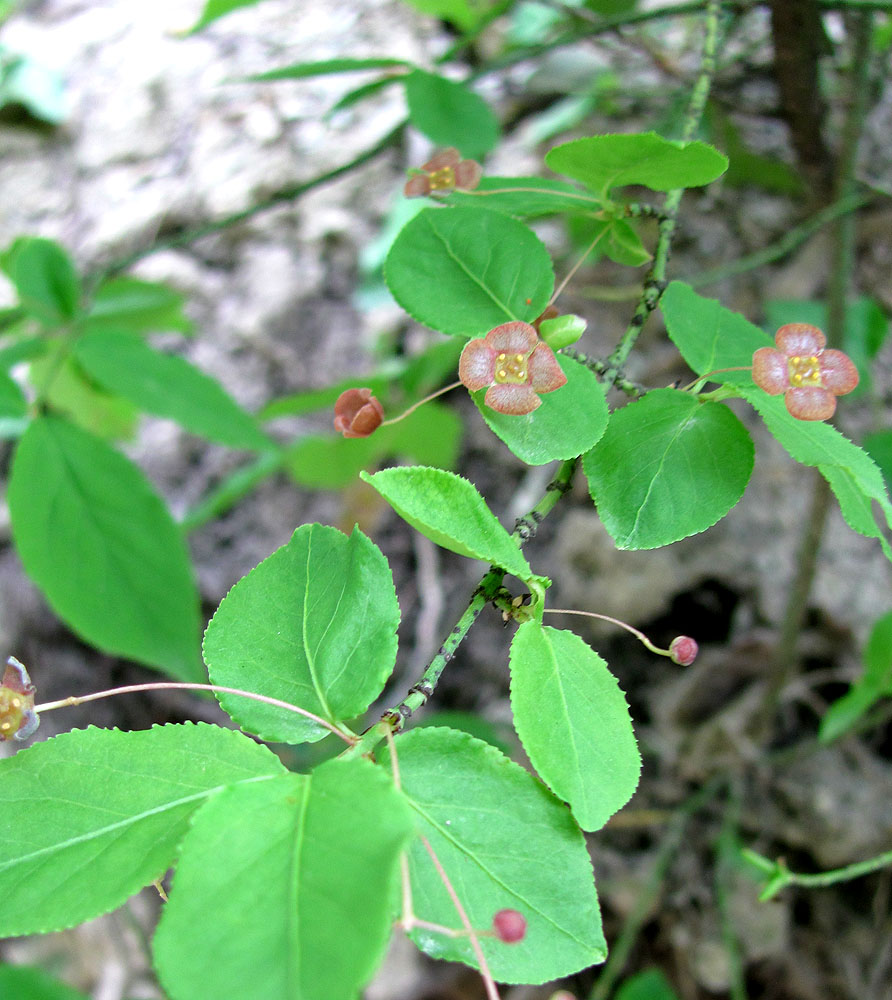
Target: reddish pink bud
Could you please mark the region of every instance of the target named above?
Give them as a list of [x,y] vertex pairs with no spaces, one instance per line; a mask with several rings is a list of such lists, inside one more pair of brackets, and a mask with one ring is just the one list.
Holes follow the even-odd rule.
[[522,940],[526,933],[527,922],[521,912],[511,909],[502,909],[495,914],[493,920],[493,930],[497,938],[505,943],[516,943]]
[[377,429],[383,421],[383,409],[380,403],[372,394],[372,390],[368,388],[353,388],[342,393],[335,404],[334,428],[348,438],[367,437]]
[[694,662],[698,654],[699,648],[697,642],[692,638],[688,636],[678,636],[672,640],[669,647],[670,657],[676,664],[687,666]]

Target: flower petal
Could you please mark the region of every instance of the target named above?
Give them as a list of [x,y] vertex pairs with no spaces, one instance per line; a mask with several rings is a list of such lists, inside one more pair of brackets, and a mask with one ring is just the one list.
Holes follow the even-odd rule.
[[836,398],[829,390],[818,386],[801,386],[785,391],[785,404],[790,414],[796,419],[811,421],[820,421],[828,419],[833,416],[836,408]]
[[780,394],[789,388],[789,376],[787,356],[775,348],[766,347],[755,350],[753,357],[753,366],[752,375],[754,383],[770,395]]
[[541,401],[532,387],[528,384],[518,384],[505,383],[495,385],[489,388],[483,402],[492,409],[505,414],[514,415],[524,415],[532,412],[541,405]]
[[537,393],[547,393],[560,388],[567,383],[567,378],[561,368],[553,351],[547,344],[540,342],[533,351],[528,361],[529,379],[530,384]]
[[484,338],[477,338],[468,342],[461,354],[459,364],[459,377],[462,383],[471,391],[482,389],[493,384],[495,376],[495,359],[496,353]]
[[859,374],[857,368],[848,356],[841,351],[830,349],[822,352],[819,356],[819,365],[822,384],[835,395],[843,395],[852,391],[857,385],[859,381]]
[[824,347],[826,343],[826,338],[820,329],[809,324],[801,323],[792,323],[780,327],[775,335],[775,342],[780,351],[789,357],[800,356],[810,356],[818,354]]
[[404,196],[409,197],[416,197],[428,195],[430,192],[430,180],[425,174],[416,174],[409,178],[404,188]]
[[473,190],[479,185],[483,172],[482,167],[476,162],[472,160],[462,160],[455,168],[455,187],[466,190]]
[[448,167],[457,167],[461,159],[459,151],[455,147],[450,147],[435,154],[432,158],[422,165],[422,169],[427,171],[432,172]]
[[530,324],[520,321],[514,321],[494,327],[486,335],[485,340],[491,349],[497,353],[501,352],[528,355],[535,348],[538,338],[535,330]]
[[335,404],[334,428],[346,438],[368,437],[382,423],[384,414],[382,405],[372,394],[372,389],[365,387],[346,390],[339,396]]

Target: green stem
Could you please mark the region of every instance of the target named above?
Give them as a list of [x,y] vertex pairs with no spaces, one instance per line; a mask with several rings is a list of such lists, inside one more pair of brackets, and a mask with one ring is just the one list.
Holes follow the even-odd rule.
[[731,1000],[747,1000],[743,962],[740,943],[734,924],[731,902],[733,880],[738,869],[737,862],[738,831],[741,808],[741,796],[739,788],[732,784],[729,788],[728,797],[717,846],[717,861],[715,873],[715,890],[722,939],[728,959],[729,971],[729,993]]
[[[666,192],[653,263],[632,318],[623,336],[608,360],[613,374],[618,375],[639,336],[648,317],[656,308],[667,283],[668,263],[675,231],[677,216],[684,189],[680,188]],[[704,41],[699,74],[691,95],[682,131],[682,141],[688,141],[695,135],[703,114],[715,71],[719,29],[720,0],[707,0],[705,12]]]
[[769,884],[759,897],[763,901],[770,899],[784,888],[793,885],[811,889],[828,887],[841,882],[850,881],[892,865],[892,850],[880,854],[864,861],[853,863],[840,868],[812,874],[802,874],[791,871],[780,861],[774,863],[773,868],[771,862],[749,849],[743,849],[742,854],[762,870],[771,874]]
[[[404,699],[384,713],[379,721],[363,734],[357,743],[341,756],[352,757],[369,754],[384,739],[399,732],[412,714],[423,706],[432,695],[443,671],[456,652],[484,607],[498,596],[505,573],[497,567],[492,567],[484,575],[475,589],[465,610],[418,681],[412,686]],[[519,548],[536,534],[539,524],[550,512],[569,487],[577,462],[575,458],[563,462],[542,498],[527,514],[517,520],[512,536]]]

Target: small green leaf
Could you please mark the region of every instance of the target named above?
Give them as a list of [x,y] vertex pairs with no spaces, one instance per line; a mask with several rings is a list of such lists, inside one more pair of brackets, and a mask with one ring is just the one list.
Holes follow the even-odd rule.
[[485,0],[481,2],[477,0],[405,0],[413,7],[423,13],[449,21],[465,32],[471,32],[486,19],[490,8],[494,7],[493,0]]
[[[291,540],[258,565],[228,592],[206,630],[203,653],[214,683],[244,689],[295,704],[335,724],[362,714],[380,693],[393,668],[396,656],[399,609],[389,567],[380,550],[356,527],[349,537],[334,528],[309,523],[295,530]],[[314,721],[287,711],[231,695],[219,695],[220,703],[239,725],[264,739],[285,743],[315,742],[330,731]]]
[[226,789],[199,811],[183,845],[171,892],[155,937],[154,949],[161,980],[171,1000],[328,1000],[354,997],[373,975],[390,936],[399,872],[399,857],[413,831],[411,811],[386,774],[365,759],[324,763],[310,775],[284,774],[274,780]]
[[[606,952],[592,871],[584,839],[568,810],[529,773],[493,747],[455,730],[422,727],[395,738],[402,790],[414,810],[419,831],[427,837],[458,894],[473,927],[482,929],[491,926],[494,913],[503,908],[517,909],[527,921],[527,932],[522,944],[509,945],[485,936],[479,940],[493,976],[498,982],[538,984],[604,961]],[[421,919],[453,928],[462,927],[456,910],[422,843],[416,840],[408,855],[415,913]],[[433,957],[477,965],[468,937],[449,937],[424,928],[410,934],[417,946]],[[380,754],[386,767],[388,754]]]
[[258,428],[253,418],[236,403],[216,380],[205,374],[182,358],[157,351],[136,336],[109,331],[86,333],[76,343],[75,356],[83,368],[106,389],[131,401],[142,410],[174,420],[191,432],[234,448],[261,450],[270,449],[275,446]]
[[586,367],[570,358],[557,355],[560,366],[567,377],[567,383],[559,389],[540,396],[541,405],[531,413],[519,416],[499,413],[484,404],[485,389],[471,394],[486,423],[517,457],[529,465],[542,465],[554,460],[571,458],[588,451],[603,435],[607,426],[608,414],[604,391],[595,374]]
[[185,544],[164,503],[135,465],[96,437],[55,416],[35,418],[17,446],[8,492],[13,535],[24,566],[58,615],[87,641],[99,648],[169,672],[190,682],[204,679],[198,656],[199,616],[198,597]]
[[20,966],[0,965],[0,996],[13,1000],[87,1000],[84,994],[49,976],[39,968]]
[[491,210],[501,211],[521,219],[568,212],[592,212],[602,208],[604,204],[590,193],[563,181],[533,177],[503,177],[486,175],[473,193],[454,191],[448,196],[447,203],[458,205],[473,205]]
[[363,472],[361,478],[375,488],[404,520],[438,545],[462,555],[492,563],[521,579],[526,579],[534,574],[511,535],[504,529],[477,490],[468,480],[447,471],[423,467],[399,467],[384,470],[373,475]]
[[0,371],[0,438],[14,437],[21,436],[28,424],[27,409],[27,401],[21,388],[16,381],[4,372]]
[[621,265],[635,267],[643,265],[652,259],[651,253],[645,248],[637,231],[631,223],[622,219],[611,219],[606,225],[606,240],[599,245],[608,258]]
[[284,767],[274,754],[238,733],[211,725],[186,723],[137,732],[97,729],[75,730],[22,750],[0,763],[0,935],[9,936],[58,930],[109,912],[167,870],[196,808],[226,785],[242,782],[252,783],[284,772]]
[[[63,77],[58,71],[42,63],[28,54],[14,52],[0,43],[0,108],[20,106],[35,118],[52,125],[59,125],[65,120],[68,111]],[[12,14],[12,7],[7,11],[0,6],[0,23]]]
[[365,71],[379,69],[408,68],[411,64],[404,60],[391,58],[370,58],[362,59],[341,58],[297,63],[262,73],[249,76],[244,79],[255,82],[265,82],[288,79],[300,79],[326,75]]
[[250,6],[255,6],[261,0],[207,0],[198,20],[185,34],[192,34],[197,32],[213,21],[237,9]]
[[186,334],[191,333],[194,324],[183,312],[185,296],[167,285],[126,276],[105,280],[98,286],[83,322],[85,331],[109,330],[137,333],[176,331]]
[[554,278],[547,248],[524,223],[500,213],[472,207],[432,208],[424,209],[401,230],[385,263],[385,280],[396,301],[416,320],[444,333],[470,337],[485,333],[497,325],[514,320],[532,321],[544,311],[553,290]]
[[546,154],[545,163],[551,169],[583,183],[605,201],[614,187],[635,184],[661,191],[700,186],[711,183],[727,169],[728,159],[712,146],[698,141],[683,142],[666,140],[652,131],[638,134],[607,134],[576,139],[553,148]]
[[600,829],[613,814],[629,800],[637,787],[641,766],[626,699],[604,660],[574,633],[542,626],[531,619],[520,626],[510,646],[511,702],[516,731],[536,771],[557,796],[567,801],[579,825],[588,832]]
[[654,968],[636,974],[624,982],[615,995],[615,1000],[678,1000],[677,994],[673,990],[662,972],[658,969]]
[[21,306],[46,326],[58,326],[72,320],[77,313],[81,292],[80,281],[73,263],[63,247],[51,240],[34,237],[19,237],[0,256],[0,265],[17,290]]
[[83,429],[106,440],[129,440],[134,437],[139,419],[139,412],[131,402],[96,385],[69,355],[60,364],[56,352],[48,352],[31,363],[29,370],[29,381],[40,392],[53,413],[66,417]]
[[647,549],[662,546],[707,529],[724,516],[741,498],[753,468],[754,448],[746,429],[727,407],[713,403],[700,403],[694,396],[671,389],[657,389],[612,414],[605,434],[584,459],[584,468],[600,518],[620,549]]
[[488,104],[465,84],[415,68],[406,76],[405,83],[410,122],[439,147],[457,147],[464,157],[480,159],[496,145],[500,136],[499,123]]

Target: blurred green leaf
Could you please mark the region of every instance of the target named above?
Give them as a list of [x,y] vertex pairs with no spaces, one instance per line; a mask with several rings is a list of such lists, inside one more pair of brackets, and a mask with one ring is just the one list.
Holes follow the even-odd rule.
[[412,65],[404,60],[391,58],[371,58],[361,59],[342,58],[298,63],[246,77],[247,81],[260,82],[309,78],[318,76],[383,69],[404,68]]
[[480,159],[496,145],[500,136],[500,127],[497,119],[487,103],[464,83],[453,81],[441,76],[416,69],[404,77],[410,122],[439,147],[457,147],[464,157]]
[[0,108],[21,106],[34,118],[52,125],[61,124],[67,116],[68,111],[63,78],[60,74],[28,54],[15,52],[0,43]]
[[18,237],[0,256],[0,265],[17,290],[21,306],[44,325],[54,327],[70,322],[77,314],[81,292],[80,280],[72,260],[61,245],[51,240],[37,237]]
[[187,334],[192,333],[194,324],[184,313],[185,295],[167,285],[126,276],[106,280],[100,284],[95,293],[83,322],[86,331],[109,330],[142,333],[175,331]]

